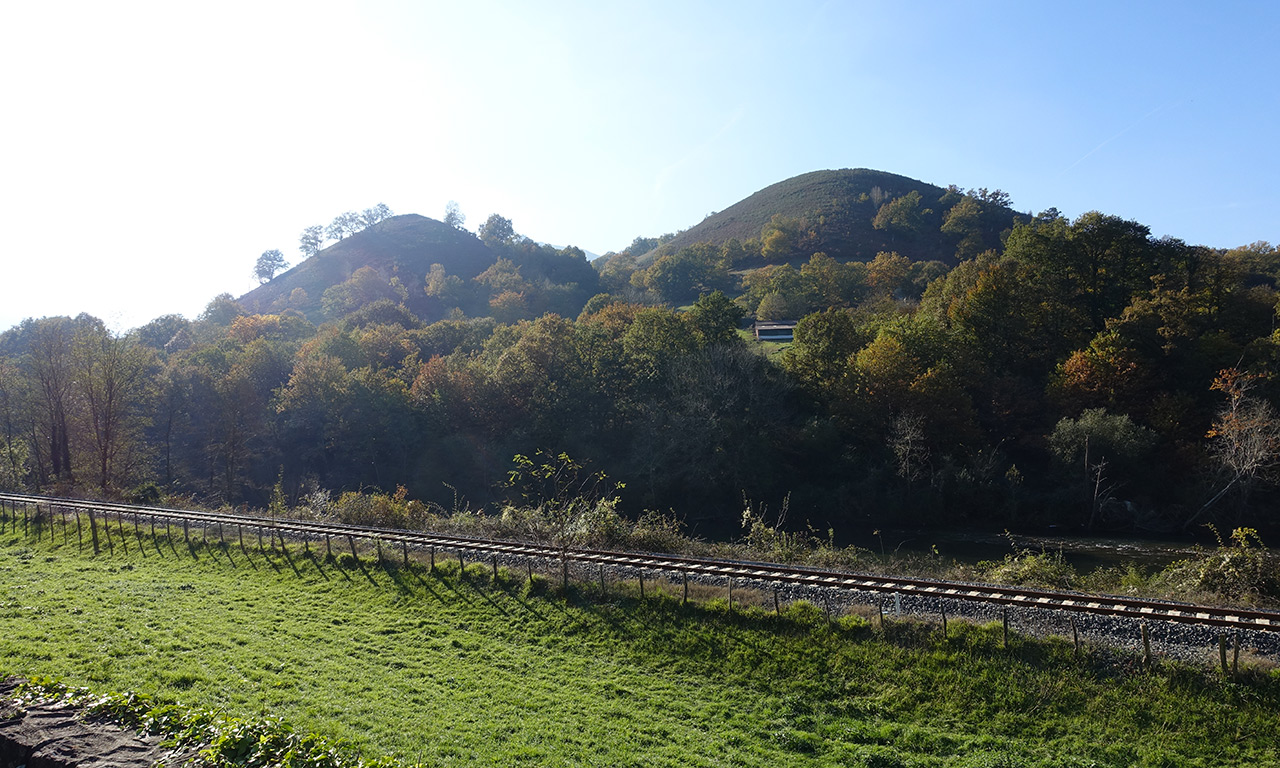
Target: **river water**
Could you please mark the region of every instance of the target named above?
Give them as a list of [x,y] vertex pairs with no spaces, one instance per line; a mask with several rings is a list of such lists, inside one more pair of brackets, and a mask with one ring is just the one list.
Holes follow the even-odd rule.
[[1215,547],[1217,543],[1212,537],[1202,541],[1114,536],[1069,536],[1052,534],[1015,534],[962,530],[884,530],[879,533],[860,537],[850,543],[878,554],[932,554],[936,552],[941,558],[970,564],[985,560],[999,560],[1018,550],[1062,552],[1064,559],[1081,573],[1104,567],[1134,567],[1148,573],[1161,569],[1176,561],[1192,555],[1197,544],[1203,547]]

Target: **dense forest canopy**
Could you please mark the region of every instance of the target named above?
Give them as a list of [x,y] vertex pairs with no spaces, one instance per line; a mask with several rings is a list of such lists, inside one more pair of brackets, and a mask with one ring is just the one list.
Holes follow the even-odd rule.
[[[588,263],[581,249],[540,246],[496,213],[471,234],[454,204],[441,222],[378,208],[302,233],[302,262],[286,272],[280,251],[267,251],[254,269],[264,284],[243,297],[218,296],[195,321],[169,315],[119,335],[92,316],[32,318],[0,335],[0,488],[132,497],[187,496],[214,503],[265,505],[276,487],[296,498],[315,492],[404,487],[413,497],[443,503],[499,504],[514,455],[566,454],[620,483],[624,510],[671,510],[711,530],[731,530],[746,499],[789,506],[803,521],[840,528],[876,522],[1174,529],[1209,521],[1271,525],[1280,442],[1276,379],[1280,334],[1275,331],[1280,254],[1264,241],[1226,251],[1154,236],[1140,223],[1092,211],[1070,221],[1054,210],[1016,216],[1004,192],[936,187],[879,171],[825,171],[776,184],[681,234],[637,238],[629,248]],[[761,344],[746,329],[751,320],[798,320],[792,344]]]

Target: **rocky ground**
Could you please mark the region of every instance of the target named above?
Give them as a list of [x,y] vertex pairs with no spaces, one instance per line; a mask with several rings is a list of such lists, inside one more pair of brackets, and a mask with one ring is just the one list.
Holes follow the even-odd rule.
[[80,708],[64,703],[25,703],[18,700],[16,690],[23,681],[17,677],[0,681],[0,768],[69,768],[76,766],[87,768],[150,768],[163,760],[168,766],[185,762],[161,746],[159,737],[145,736],[100,719],[86,717]]

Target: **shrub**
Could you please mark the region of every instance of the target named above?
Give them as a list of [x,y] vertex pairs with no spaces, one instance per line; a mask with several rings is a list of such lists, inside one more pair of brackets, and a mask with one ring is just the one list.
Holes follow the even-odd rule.
[[1198,550],[1192,557],[1173,563],[1157,579],[1170,588],[1181,593],[1206,593],[1226,599],[1247,599],[1254,600],[1280,597],[1280,558],[1265,547],[1257,531],[1251,528],[1235,528],[1229,538],[1230,544],[1223,542],[1216,529],[1210,526],[1218,540],[1218,547],[1212,550]]
[[1036,552],[1023,548],[1008,555],[1001,561],[981,561],[977,567],[982,577],[1005,584],[1065,589],[1071,589],[1077,581],[1078,576],[1074,568],[1066,562],[1061,551],[1053,552]]

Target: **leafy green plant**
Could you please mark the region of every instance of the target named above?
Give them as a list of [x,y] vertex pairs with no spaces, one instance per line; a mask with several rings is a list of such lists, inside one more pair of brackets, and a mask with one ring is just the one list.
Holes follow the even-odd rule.
[[1079,579],[1077,572],[1065,559],[1062,552],[1037,552],[1015,545],[1015,550],[1000,561],[983,561],[978,563],[977,570],[982,577],[1005,584],[1065,589],[1070,589],[1076,586]]
[[17,693],[19,704],[26,707],[36,703],[55,703],[82,710],[84,716],[105,719],[141,733],[162,736],[164,746],[198,753],[206,765],[216,768],[266,768],[270,766],[287,766],[291,768],[389,768],[401,763],[387,758],[366,759],[353,750],[314,734],[300,734],[278,717],[247,718],[230,716],[218,711],[158,703],[134,692],[125,693],[97,694],[86,688],[74,687],[52,678],[35,677],[19,686]]
[[1216,528],[1210,525],[1219,545],[1213,550],[1198,549],[1195,555],[1170,565],[1159,577],[1159,581],[1171,589],[1180,593],[1205,593],[1228,599],[1242,599],[1255,600],[1280,597],[1280,559],[1265,546],[1258,532],[1251,528],[1237,528],[1232,531],[1228,543],[1224,542]]

